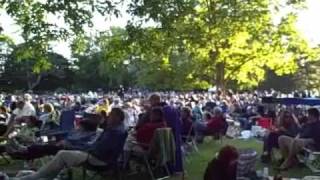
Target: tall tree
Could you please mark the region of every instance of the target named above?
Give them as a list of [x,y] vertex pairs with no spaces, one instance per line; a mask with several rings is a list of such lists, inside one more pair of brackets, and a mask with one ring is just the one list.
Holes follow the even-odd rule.
[[[9,54],[7,59],[4,63],[4,70],[1,78],[7,81],[7,84],[14,88],[21,89],[32,90],[36,88],[45,78],[56,78],[63,82],[63,80],[66,80],[67,75],[69,75],[71,66],[70,62],[61,55],[54,53],[47,53],[48,59],[50,66],[47,70],[42,70],[39,72],[34,72],[33,69],[37,62],[38,64],[37,59],[33,58],[26,60],[20,59],[19,54],[21,48],[25,48],[26,44],[20,44],[14,48],[12,52]],[[58,85],[63,85],[62,83]]]
[[128,37],[126,30],[120,28],[114,27],[109,31],[98,34],[100,35],[91,39],[91,40],[85,37],[79,38],[74,42],[73,46],[74,57],[78,58],[76,65],[79,70],[77,71],[81,86],[88,84],[87,88],[106,88],[110,89],[124,85],[128,86],[130,85],[134,85],[134,78],[132,73],[131,75],[128,68],[133,65],[130,64],[131,56],[129,52],[129,47],[126,41]]
[[[223,89],[229,81],[236,81],[241,87],[249,87],[256,86],[265,78],[265,69],[270,69],[275,70],[277,74],[286,74],[295,72],[297,68],[297,62],[300,58],[301,54],[316,55],[295,28],[296,16],[293,11],[285,15],[279,24],[275,23],[273,14],[280,10],[280,1],[274,0],[253,0],[249,1],[245,0],[240,1],[232,0],[227,1],[223,0],[172,0],[160,1],[154,0],[148,1],[136,0],[130,6],[132,14],[138,16],[144,20],[152,19],[170,42],[177,43],[188,51],[197,62],[193,68],[197,70],[191,73],[192,76],[205,77],[211,76],[211,82]],[[284,1],[288,9],[294,9],[302,6],[304,1],[289,1]],[[135,27],[141,28],[140,24],[135,23]],[[166,47],[167,43],[162,45]]]

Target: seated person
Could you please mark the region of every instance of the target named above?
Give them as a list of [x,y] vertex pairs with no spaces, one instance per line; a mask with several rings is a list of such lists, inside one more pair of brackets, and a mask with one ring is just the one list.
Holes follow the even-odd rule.
[[10,114],[8,112],[7,108],[4,106],[0,106],[0,113],[1,117],[0,115],[1,120],[0,121],[4,123],[5,124],[7,124],[9,119],[10,119]]
[[[125,159],[128,160],[130,155],[130,151],[139,152],[144,149],[148,149],[148,147],[151,142],[156,129],[165,127],[165,124],[163,118],[163,113],[161,109],[162,108],[153,108],[151,112],[150,113],[150,119],[142,125],[138,127],[136,127],[136,130],[131,132],[128,137],[124,147],[125,155]],[[136,141],[137,142],[139,143],[137,145]]]
[[96,140],[97,136],[96,129],[97,131],[97,124],[92,123],[90,120],[84,120],[80,122],[80,124],[79,128],[75,130],[68,134],[68,136],[63,140],[54,143],[42,144],[33,144],[29,146],[28,146],[23,150],[16,152],[8,152],[8,154],[12,157],[16,159],[30,160],[40,158],[45,156],[54,155],[59,151],[64,149],[73,150],[85,150],[89,148],[92,143]]
[[6,132],[7,128],[7,124],[9,119],[10,119],[10,115],[7,111],[7,108],[4,106],[0,106],[0,136],[1,136]]
[[98,123],[100,128],[104,129],[107,125],[108,115],[108,113],[104,110],[103,110],[99,113],[100,117],[101,117],[99,122]]
[[200,109],[199,101],[195,101],[195,105],[192,110],[192,114],[194,118],[193,120],[197,122],[197,121],[201,121],[202,119],[203,113],[201,107]]
[[204,114],[203,120],[204,122],[208,122],[212,119],[213,115],[208,111],[205,111]]
[[[1,135],[5,138],[15,129],[14,127],[15,125],[20,123],[23,122],[24,119],[29,117],[31,116],[35,116],[36,114],[35,110],[32,104],[28,101],[18,101],[16,104],[16,108],[12,111],[12,115],[7,123],[7,125],[6,132]],[[27,96],[29,100],[29,98],[31,97]]]
[[244,110],[244,114],[243,114],[235,119],[240,122],[241,126],[241,128],[245,130],[250,130],[253,124],[254,124],[256,123],[252,122],[252,119],[257,118],[257,114],[258,115],[256,111],[256,107],[254,106],[247,106]]
[[259,106],[253,108],[257,108],[252,111],[256,111],[256,113],[252,113],[249,119],[248,120],[250,125],[248,126],[253,126],[251,125],[256,124],[257,120],[259,120],[261,118],[265,118],[266,116],[266,114],[264,106],[259,105]]
[[212,118],[207,124],[207,129],[208,127],[207,132],[209,134],[213,134],[220,131],[220,130],[224,129],[226,124],[226,120],[224,116],[221,108],[217,107],[214,110],[214,114]]
[[273,148],[279,148],[278,140],[280,136],[285,135],[291,137],[295,137],[299,131],[300,125],[299,121],[294,114],[290,113],[287,111],[283,112],[282,110],[279,115],[277,119],[276,127],[264,138],[263,154],[261,158],[262,162],[267,163],[271,160],[271,152]]
[[48,103],[43,105],[43,111],[39,118],[40,121],[42,122],[41,129],[53,129],[58,127],[59,125],[58,120],[58,116],[52,104]]
[[142,126],[146,123],[150,122],[150,103],[149,105],[147,101],[143,101],[141,104],[141,107],[142,105],[144,111],[139,114],[138,117],[138,121],[137,121],[135,129],[136,129],[136,130]]
[[226,131],[227,127],[227,123],[222,111],[222,109],[218,107],[215,107],[214,110],[214,114],[212,118],[209,121],[205,122],[197,122],[195,128],[198,142],[202,142],[205,135],[214,135],[223,131]]
[[302,128],[300,133],[295,137],[285,136],[287,135],[280,136],[279,141],[279,145],[284,161],[281,165],[279,169],[282,170],[286,170],[291,167],[294,166],[297,161],[296,159],[296,155],[306,147],[313,146],[314,150],[319,151],[320,149],[320,128],[319,113],[318,109],[314,108],[310,108],[309,110],[308,108],[308,120],[304,126]]
[[144,124],[136,130],[136,134],[135,134],[137,142],[145,145],[149,145],[151,142],[156,129],[165,127],[164,117],[162,109],[160,107],[156,107],[152,109],[150,115],[150,122],[148,122]]
[[40,125],[40,121],[34,116],[29,116],[22,119],[20,119],[20,120],[27,124],[25,125],[23,125],[17,133],[13,132],[14,133],[9,134],[9,138],[7,139],[6,150],[8,152],[18,152],[26,150],[27,146],[31,144],[35,143],[36,139],[36,133],[39,129]]
[[110,104],[108,99],[106,98],[98,102],[98,105],[95,110],[96,113],[101,113],[101,111],[104,111],[108,114],[110,110],[110,105],[108,104]]
[[[185,108],[182,108],[181,113],[182,129],[181,132],[182,136],[186,136],[185,137],[190,135],[194,135],[194,131],[192,127],[193,125],[191,110],[191,109],[187,107],[183,107]],[[191,129],[191,133],[190,131]]]
[[239,155],[237,149],[233,147],[229,146],[224,146],[220,151],[217,157],[212,160],[208,165],[205,172],[204,179],[205,180],[235,180],[237,177],[237,162]]
[[85,151],[73,150],[63,150],[59,151],[57,155],[49,162],[44,166],[40,168],[37,172],[22,177],[12,178],[14,180],[25,180],[46,179],[56,177],[63,168],[67,168],[76,167],[88,162],[93,165],[99,166],[104,166],[113,164],[117,162],[118,158],[119,152],[121,152],[122,146],[126,136],[126,131],[123,124],[124,118],[124,112],[119,108],[113,108],[110,113],[108,120],[108,126],[99,137],[97,141],[93,144],[92,144],[91,148]]

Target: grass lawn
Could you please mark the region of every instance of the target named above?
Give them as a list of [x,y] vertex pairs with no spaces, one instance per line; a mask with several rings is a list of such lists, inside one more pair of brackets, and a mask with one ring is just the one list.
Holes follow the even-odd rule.
[[[206,167],[208,163],[215,155],[221,147],[228,144],[234,146],[238,148],[252,148],[256,150],[260,155],[262,148],[262,143],[254,139],[250,140],[237,140],[225,139],[222,144],[218,141],[210,140],[212,139],[207,139],[207,141],[199,146],[199,153],[194,153],[188,157],[188,161],[185,164],[187,174],[186,175],[186,179],[195,180],[201,180],[203,176]],[[297,167],[281,174],[285,177],[299,178],[303,177],[307,175],[312,175],[312,172],[308,169],[304,167]],[[22,161],[14,161],[9,165],[5,165],[3,160],[0,160],[0,171],[5,171],[12,175],[20,169],[23,169],[23,165]],[[137,180],[141,180],[145,179],[147,180],[150,178],[136,177],[126,178],[128,179]],[[259,161],[257,164],[257,169],[261,169],[268,166],[261,164]],[[269,168],[270,173],[273,174],[273,165],[270,165]],[[179,180],[182,178],[176,177],[172,177],[171,180]],[[78,177],[80,176],[75,175],[74,179],[82,179]],[[76,171],[78,173],[79,175],[80,171]]]
[[[231,145],[237,147],[238,149],[247,148],[252,148],[256,150],[260,155],[262,151],[262,143],[254,139],[250,140],[237,140],[225,139],[222,144],[217,141],[210,140],[199,146],[199,150],[200,149],[199,153],[194,153],[190,158],[190,163],[186,162],[186,167],[188,175],[187,174],[188,179],[195,180],[201,180],[203,176],[204,172],[209,161],[212,159],[222,146],[227,145]],[[307,175],[312,175],[312,171],[303,166],[292,169],[287,172],[282,173],[283,177],[301,178]],[[264,167],[268,167],[271,174],[275,173],[273,170],[275,166],[274,163],[268,166],[264,164],[260,163],[260,158],[257,162],[257,169],[263,169]]]

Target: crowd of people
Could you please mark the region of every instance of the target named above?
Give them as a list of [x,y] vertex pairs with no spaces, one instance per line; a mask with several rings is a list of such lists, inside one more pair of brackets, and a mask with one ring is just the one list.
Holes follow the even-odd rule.
[[[184,173],[183,162],[186,150],[184,146],[187,137],[193,137],[197,143],[203,143],[204,137],[226,135],[229,125],[228,119],[239,123],[241,130],[251,130],[260,119],[269,119],[272,125],[268,128],[268,132],[262,138],[264,143],[261,158],[262,162],[267,163],[271,161],[271,153],[274,148],[278,148],[283,156],[278,170],[286,170],[296,164],[296,155],[305,147],[310,147],[320,151],[320,130],[319,111],[315,108],[306,109],[298,106],[283,106],[275,104],[267,105],[262,103],[261,98],[267,96],[277,97],[281,95],[275,91],[265,92],[252,92],[234,93],[230,91],[223,93],[219,91],[213,92],[193,92],[181,93],[173,92],[149,93],[136,91],[128,92],[121,91],[121,93],[112,93],[60,94],[43,95],[31,94],[18,95],[0,94],[0,141],[6,142],[1,144],[0,151],[14,159],[20,159],[30,161],[49,155],[54,156],[51,161],[36,171],[25,176],[16,177],[16,179],[28,180],[55,177],[60,173],[62,169],[81,165],[87,162],[96,165],[111,165],[118,162],[120,155],[124,162],[129,161],[131,152],[147,150],[152,143],[156,130],[163,128],[171,128],[174,137],[175,147],[175,161],[170,166],[170,173],[175,174]],[[227,146],[221,150],[220,155],[210,163],[204,176],[206,180],[221,179],[220,177],[228,177],[228,179],[235,179],[235,163],[238,156],[236,148]],[[53,137],[41,135],[42,132],[49,132],[61,128],[62,124],[71,119],[71,129],[65,134]],[[34,165],[29,163],[30,168]]]

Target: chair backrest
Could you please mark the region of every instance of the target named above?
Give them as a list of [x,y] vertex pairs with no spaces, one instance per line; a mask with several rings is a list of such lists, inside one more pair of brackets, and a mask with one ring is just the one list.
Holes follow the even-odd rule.
[[128,136],[128,132],[126,131],[122,136],[119,143],[119,147],[118,145],[117,148],[116,147],[118,153],[116,155],[116,159],[119,159],[120,156],[123,152],[125,143]]
[[150,156],[151,156],[156,159],[158,165],[164,165],[169,162],[175,163],[176,159],[175,154],[176,149],[174,137],[171,128],[161,128],[157,129],[154,135],[150,149]]
[[[109,152],[105,152],[107,156],[110,156],[112,153],[112,159],[107,163],[111,166],[116,166],[118,163],[119,158],[123,153],[125,143],[128,136],[128,132],[126,131],[125,133],[121,133],[120,136],[119,141],[116,142],[116,146],[115,147],[112,151],[113,152],[107,151]],[[106,145],[111,142],[105,142]]]
[[60,129],[65,131],[69,131],[73,129],[74,129],[75,113],[75,111],[71,110],[65,110],[67,111],[62,111],[60,118]]

